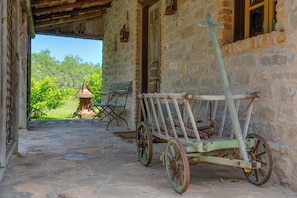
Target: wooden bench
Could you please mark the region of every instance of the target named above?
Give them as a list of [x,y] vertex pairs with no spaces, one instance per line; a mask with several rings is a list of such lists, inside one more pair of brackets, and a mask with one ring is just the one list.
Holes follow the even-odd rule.
[[107,123],[106,130],[107,130],[110,123],[114,120],[116,120],[118,125],[119,125],[119,119],[123,120],[126,124],[128,129],[129,128],[128,123],[126,119],[122,117],[122,115],[125,111],[128,97],[132,92],[132,87],[133,83],[134,82],[130,81],[129,82],[125,82],[115,83],[111,85],[109,91],[107,95],[107,101],[103,103],[92,103],[92,106],[98,109],[97,115],[93,118],[93,122],[96,117],[100,118],[100,123],[105,117],[109,118],[108,125]]

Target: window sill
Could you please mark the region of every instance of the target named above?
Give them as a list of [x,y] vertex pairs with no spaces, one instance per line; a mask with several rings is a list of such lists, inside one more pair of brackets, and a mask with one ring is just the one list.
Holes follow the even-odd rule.
[[286,32],[282,31],[283,32],[276,31],[272,31],[272,32],[252,37],[232,43],[224,45],[221,49],[224,56],[240,53],[250,50],[268,47],[278,44],[282,44],[285,42],[286,38]]

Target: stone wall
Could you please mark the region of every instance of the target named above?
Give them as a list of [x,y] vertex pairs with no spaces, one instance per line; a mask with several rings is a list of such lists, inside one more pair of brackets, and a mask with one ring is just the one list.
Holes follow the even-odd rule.
[[232,88],[236,90],[255,91],[260,91],[260,98],[255,107],[253,115],[251,130],[264,136],[268,141],[273,153],[274,167],[272,176],[273,180],[286,186],[288,185],[297,191],[297,167],[297,160],[295,156],[297,149],[296,144],[297,140],[296,125],[297,118],[296,109],[297,95],[296,88],[296,56],[297,52],[296,47],[296,1],[278,1],[276,8],[277,12],[277,20],[276,31],[254,37],[225,45],[221,48],[224,54]]
[[164,31],[164,38],[162,42],[162,78],[161,91],[166,92],[188,92],[198,94],[216,93],[220,92],[220,80],[215,60],[215,56],[207,27],[198,27],[197,23],[206,21],[205,17],[207,13],[211,13],[214,22],[216,23],[218,6],[216,1],[203,1],[205,0],[189,1],[184,0],[182,1],[178,1],[178,11],[173,15],[165,16],[163,25]]
[[[226,0],[207,1],[202,0],[178,0],[177,11],[174,15],[161,15],[161,92],[187,92],[197,94],[224,94],[218,70],[218,65],[207,27],[198,27],[196,23],[205,21],[206,14],[210,13],[214,23],[224,24],[225,29],[218,29],[217,33],[224,59],[225,65],[231,88],[232,94],[260,91],[260,99],[257,100],[252,117],[250,131],[263,135],[269,143],[273,153],[274,165],[272,180],[297,190],[297,148],[296,144],[297,140],[297,90],[296,50],[297,40],[297,4],[296,0],[277,1],[277,20],[276,31],[239,41],[233,43],[234,0]],[[130,0],[124,1],[114,0],[112,6],[108,11],[105,20],[105,31],[103,59],[103,88],[108,90],[108,85],[113,82],[135,80],[134,89],[139,91],[140,81],[141,28],[141,8],[136,0]],[[127,11],[129,11],[129,21],[130,37],[128,42],[119,42],[119,32],[126,20]],[[132,113],[135,106],[135,97],[134,95],[130,107]],[[129,117],[131,122],[134,118],[135,113]]]
[[217,33],[221,47],[232,93],[236,93],[260,91],[260,98],[257,102],[253,112],[251,130],[264,136],[268,141],[273,152],[274,166],[272,178],[275,182],[287,185],[297,190],[297,160],[295,156],[297,149],[296,123],[297,119],[296,108],[297,97],[296,76],[296,42],[297,26],[296,17],[297,13],[296,9],[297,5],[296,1],[278,1],[277,6],[277,22],[276,31],[239,41],[233,43],[233,21],[234,5],[232,0],[210,1],[184,1],[180,0],[177,14],[170,16],[165,16],[163,27],[165,32],[163,41],[162,78],[161,91],[168,92],[187,92],[199,94],[221,94],[222,90],[216,59],[208,30],[204,27],[197,27],[197,22],[205,21],[205,13],[211,13],[214,23],[224,24],[225,30],[217,29]]
[[[140,69],[140,31],[141,23],[140,6],[136,0],[113,0],[111,8],[107,9],[107,13],[104,19],[104,27],[103,54],[103,80],[102,84],[103,88],[103,93],[108,93],[109,86],[113,83],[124,82],[133,80],[133,86],[134,94],[129,97],[127,108],[127,110],[124,116],[128,119],[130,128],[135,130],[135,104],[136,106],[135,98],[135,94],[139,92],[139,87]],[[124,24],[129,31],[129,40],[126,42],[120,42],[120,31],[123,27]]]

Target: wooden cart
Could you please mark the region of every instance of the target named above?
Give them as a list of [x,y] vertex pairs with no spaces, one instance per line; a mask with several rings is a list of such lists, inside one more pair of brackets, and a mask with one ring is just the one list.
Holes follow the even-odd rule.
[[256,185],[261,185],[267,182],[270,177],[272,170],[272,158],[269,146],[263,137],[250,131],[249,126],[254,102],[259,94],[255,93],[232,95],[229,89],[229,83],[226,76],[222,59],[214,30],[215,25],[212,24],[210,15],[207,15],[207,22],[216,51],[218,59],[221,77],[224,90],[224,95],[195,95],[183,93],[144,93],[138,95],[142,118],[143,121],[138,125],[136,141],[139,160],[143,165],[148,166],[151,162],[153,150],[153,141],[159,139],[167,142],[166,149],[162,156],[163,163],[165,164],[168,178],[174,190],[178,193],[182,193],[186,191],[188,187],[190,179],[190,170],[189,165],[201,163],[208,163],[232,166],[242,168],[247,179],[252,183]]

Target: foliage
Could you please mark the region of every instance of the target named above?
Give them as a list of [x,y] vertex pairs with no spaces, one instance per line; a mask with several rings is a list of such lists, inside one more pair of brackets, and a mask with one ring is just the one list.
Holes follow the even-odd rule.
[[90,63],[83,62],[78,56],[72,57],[74,56],[65,56],[64,61],[60,62],[51,57],[49,50],[44,50],[39,53],[32,53],[32,77],[39,81],[45,78],[45,77],[49,77],[55,79],[59,86],[59,87],[63,87],[72,88],[78,90],[83,83],[83,79],[90,75],[94,73],[98,73],[101,71],[101,67],[98,65],[94,65]]
[[55,109],[63,105],[63,101],[65,97],[69,95],[69,91],[67,89],[63,88],[59,88],[57,83],[51,78],[48,77],[41,81],[36,81],[36,79],[32,78],[31,81],[31,88],[30,107],[31,117],[33,118],[37,118],[46,115],[47,110]]
[[46,112],[51,109],[55,109],[61,106],[64,98],[68,95],[75,96],[76,93],[82,85],[85,78],[93,95],[92,100],[97,102],[101,102],[101,92],[102,70],[99,64],[95,65],[91,63],[84,62],[77,56],[66,56],[62,62],[55,60],[55,58],[51,57],[49,50],[44,50],[39,53],[32,53],[31,65],[32,67],[32,73],[30,110],[33,117],[38,117],[46,115]]
[[100,73],[94,73],[87,76],[86,80],[89,88],[93,95],[92,100],[94,102],[99,102],[100,104],[101,100],[102,84],[102,71],[98,72]]

